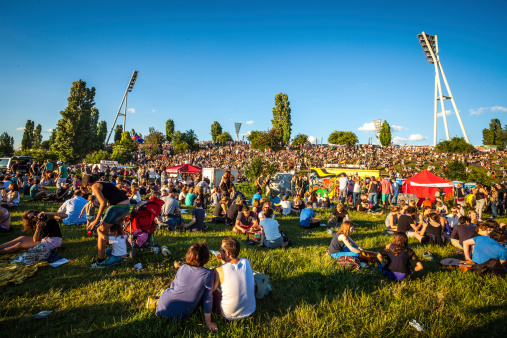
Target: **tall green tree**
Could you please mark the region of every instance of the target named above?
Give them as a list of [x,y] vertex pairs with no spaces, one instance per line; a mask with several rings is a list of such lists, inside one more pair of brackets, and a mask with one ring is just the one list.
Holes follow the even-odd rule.
[[114,138],[114,142],[120,141],[122,137],[123,130],[123,126],[121,125],[116,125],[115,129]]
[[37,149],[41,148],[42,144],[42,138],[43,140],[42,132],[42,128],[40,124],[38,124],[36,128],[35,127],[33,142],[33,148]]
[[[88,89],[85,81],[80,80],[73,82],[68,99],[68,106],[61,112],[62,118],[58,121],[56,130],[55,141],[51,146],[53,151],[55,151],[62,160],[75,160],[83,158],[93,149],[95,138],[90,139],[90,129],[94,130],[96,136],[96,126],[91,125],[96,122],[98,115],[98,109],[96,111],[94,99],[96,91],[94,87]],[[93,117],[97,113],[97,118]]]
[[127,130],[126,132],[122,133],[121,138],[113,145],[111,159],[120,163],[124,164],[129,162],[132,158],[132,151],[134,151],[137,146],[134,143],[131,138],[130,134]]
[[22,150],[28,150],[33,148],[34,138],[34,121],[28,120],[27,120],[24,131],[22,140],[21,145]]
[[103,150],[105,146],[105,143],[107,135],[107,125],[106,121],[100,121],[99,125],[98,123],[97,134],[97,150]]
[[228,142],[233,141],[232,137],[229,132],[222,132],[221,134],[217,136],[217,141],[221,143],[225,143]]
[[4,132],[0,137],[0,156],[6,156],[8,157],[13,155],[14,151],[14,138],[10,136],[9,135],[8,133]]
[[358,139],[354,132],[348,131],[335,131],[329,135],[328,139],[328,143],[334,144],[351,145],[352,145],[358,142]]
[[503,129],[499,120],[497,119],[492,119],[490,124],[488,128],[483,129],[483,144],[486,145],[497,146],[501,150],[505,149],[507,141],[507,126]]
[[299,133],[299,134],[295,136],[292,142],[292,144],[296,146],[300,146],[305,144],[309,142],[308,137],[307,135]]
[[220,124],[216,121],[214,121],[214,122],[211,126],[211,130],[212,140],[213,142],[217,142],[218,141],[218,137],[221,133],[222,135],[222,128]]
[[88,135],[91,146],[90,150],[97,150],[101,149],[98,140],[98,132],[99,116],[99,112],[94,106],[91,111],[90,121],[90,125],[89,130],[87,130]]
[[175,125],[173,120],[172,119],[168,119],[166,122],[166,139],[168,143],[172,142],[175,129]]
[[436,146],[435,149],[437,152],[450,153],[470,153],[475,152],[474,146],[470,144],[462,137],[454,137],[450,140],[440,141]]
[[392,141],[391,129],[389,124],[385,119],[382,125],[379,137],[380,141],[383,146],[387,146],[391,145]]
[[282,142],[285,144],[290,140],[292,123],[291,120],[291,113],[290,102],[288,99],[288,95],[284,93],[279,93],[275,95],[275,106],[272,110],[273,116],[272,123],[273,129],[277,129],[279,131]]

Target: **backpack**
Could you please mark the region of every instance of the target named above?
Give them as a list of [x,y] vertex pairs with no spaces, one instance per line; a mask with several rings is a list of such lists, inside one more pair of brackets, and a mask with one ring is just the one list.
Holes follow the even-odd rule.
[[507,274],[507,272],[503,267],[499,260],[491,258],[487,261],[481,264],[476,264],[471,267],[470,271],[477,273],[479,275],[484,275],[492,273],[493,274],[501,277],[505,277]]
[[337,263],[338,267],[343,267],[351,270],[360,268],[360,263],[359,259],[351,256],[350,256],[343,255],[338,258]]

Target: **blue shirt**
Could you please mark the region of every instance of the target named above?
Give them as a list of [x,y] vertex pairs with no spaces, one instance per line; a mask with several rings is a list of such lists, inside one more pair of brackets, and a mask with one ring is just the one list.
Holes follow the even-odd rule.
[[273,205],[281,203],[280,202],[280,198],[278,196],[274,196],[272,199],[270,196],[270,200]]
[[398,182],[394,182],[396,183],[392,183],[393,191],[393,196],[398,196],[399,192],[399,186]]
[[477,264],[481,264],[487,261],[492,258],[500,260],[505,261],[507,260],[507,250],[499,243],[493,239],[487,236],[478,236],[473,238],[475,243],[474,249],[472,257],[472,261]]
[[160,316],[172,318],[183,319],[187,318],[199,304],[203,304],[204,309],[204,313],[211,313],[213,302],[212,292],[214,281],[214,272],[204,267],[194,267],[185,264],[179,268],[174,280],[170,288],[165,290],[161,295],[157,304],[156,314]]
[[86,218],[86,211],[83,212],[83,217],[79,218],[81,211],[85,206],[89,202],[85,199],[80,196],[75,197],[70,199],[63,203],[61,207],[59,208],[59,212],[67,213],[68,217],[61,220],[65,225],[69,225],[80,224],[86,223],[87,219]]
[[261,194],[256,193],[255,195],[254,193],[252,200],[257,199],[260,201],[262,198]]
[[311,218],[314,218],[315,216],[314,212],[313,210],[309,208],[304,208],[306,209],[301,210],[300,217],[300,225],[305,227],[309,227],[311,223]]

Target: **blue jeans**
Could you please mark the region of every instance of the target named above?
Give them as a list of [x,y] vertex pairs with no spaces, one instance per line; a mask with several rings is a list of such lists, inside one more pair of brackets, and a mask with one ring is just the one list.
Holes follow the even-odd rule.
[[496,218],[497,216],[498,208],[496,204],[497,203],[491,202],[490,204],[492,212],[492,218]]
[[348,247],[344,247],[341,252],[335,253],[330,255],[333,259],[337,259],[341,256],[348,256],[355,257],[359,257],[359,254],[354,252],[351,252],[349,248]]
[[353,192],[353,206],[355,209],[357,201],[357,197],[360,196],[360,192]]
[[376,211],[378,206],[377,202],[378,200],[378,193],[369,193],[369,199],[370,203],[374,205],[374,211]]
[[116,256],[112,255],[112,248],[107,248],[105,252],[105,255],[108,257],[106,261],[105,260],[105,265],[107,266],[111,265],[118,264],[124,261],[124,258],[120,256]]

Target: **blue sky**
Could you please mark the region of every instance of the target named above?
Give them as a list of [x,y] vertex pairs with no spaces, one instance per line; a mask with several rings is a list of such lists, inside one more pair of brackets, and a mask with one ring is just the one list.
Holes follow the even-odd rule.
[[[163,132],[166,120],[172,118],[178,130],[194,129],[200,140],[210,140],[210,126],[216,119],[227,132],[234,133],[234,122],[243,122],[241,132],[270,129],[275,93],[288,93],[292,108],[293,136],[299,132],[325,140],[333,130],[354,131],[362,144],[373,136],[371,121],[380,117],[395,126],[393,136],[401,144],[433,144],[433,126],[434,67],[426,61],[416,37],[421,32],[438,35],[441,61],[469,137],[473,144],[482,144],[482,131],[493,117],[507,125],[507,36],[507,1],[426,1],[422,3],[365,1],[177,1],[156,2],[120,1],[0,1],[0,131],[14,136],[16,146],[20,144],[24,125],[29,118],[47,131],[54,127],[66,105],[72,82],[81,79],[97,89],[96,106],[110,128],[133,70],[139,70],[139,77],[128,100],[127,128],[146,134],[151,126]],[[450,136],[462,136],[455,114],[448,116]],[[445,139],[443,119],[439,118],[438,140]],[[446,110],[452,110],[451,101],[446,101]]]

